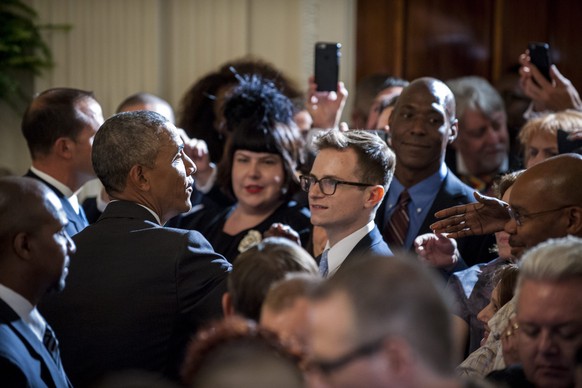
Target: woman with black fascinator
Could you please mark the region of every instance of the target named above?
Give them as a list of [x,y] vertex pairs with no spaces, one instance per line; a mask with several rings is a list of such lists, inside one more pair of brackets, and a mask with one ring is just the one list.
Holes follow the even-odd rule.
[[293,104],[271,82],[256,75],[238,77],[240,82],[232,91],[224,106],[224,116],[227,128],[231,134],[226,143],[223,156],[218,166],[217,183],[223,191],[235,201],[234,205],[224,209],[206,208],[187,216],[183,227],[200,231],[209,241],[216,250],[232,262],[238,254],[262,240],[264,233],[275,223],[285,224],[298,232],[302,244],[305,248],[310,240],[311,228],[309,209],[290,200],[299,188],[296,171],[302,158],[303,144],[299,131],[293,120]]

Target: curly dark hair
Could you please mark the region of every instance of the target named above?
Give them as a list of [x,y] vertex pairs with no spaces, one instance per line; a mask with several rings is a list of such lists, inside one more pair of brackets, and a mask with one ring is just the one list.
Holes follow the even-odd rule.
[[245,75],[257,74],[273,82],[276,87],[286,96],[294,102],[295,111],[301,110],[305,94],[292,81],[273,65],[268,62],[254,58],[248,57],[224,63],[218,70],[208,73],[193,84],[183,97],[180,105],[178,126],[182,128],[192,137],[203,140],[207,143],[210,153],[211,160],[215,163],[219,162],[222,156],[225,141],[224,136],[216,127],[217,119],[216,112],[220,110],[215,107],[216,97],[220,92],[239,84],[236,74]]

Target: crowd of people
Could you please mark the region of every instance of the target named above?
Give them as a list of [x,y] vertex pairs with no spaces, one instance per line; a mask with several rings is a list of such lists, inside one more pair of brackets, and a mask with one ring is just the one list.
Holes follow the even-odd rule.
[[[52,88],[35,96],[22,117],[22,129],[33,163],[25,177],[0,177],[0,385],[14,387],[369,387],[582,387],[582,189],[577,180],[582,174],[582,103],[575,87],[552,65],[549,81],[530,63],[527,51],[520,56],[519,87],[530,103],[518,113],[524,122],[514,131],[508,123],[520,122],[507,115],[516,111],[488,81],[480,77],[403,79],[379,73],[362,79],[357,89],[351,123],[339,123],[349,93],[341,81],[334,92],[318,92],[314,78],[310,78],[305,93],[270,63],[249,59],[228,62],[191,85],[183,98],[177,122],[171,105],[157,96],[139,91],[122,102],[114,115],[106,119],[92,92],[70,88]],[[96,177],[102,185],[101,193],[80,203],[77,194],[84,184]]]

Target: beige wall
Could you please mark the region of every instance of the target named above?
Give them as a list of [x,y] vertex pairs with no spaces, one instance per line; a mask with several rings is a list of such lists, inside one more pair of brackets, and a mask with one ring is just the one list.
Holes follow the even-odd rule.
[[[355,59],[355,0],[29,0],[40,14],[40,23],[67,23],[74,27],[68,32],[55,31],[45,35],[53,51],[56,67],[34,82],[34,93],[51,87],[64,86],[93,90],[103,107],[105,116],[111,115],[120,101],[136,91],[147,91],[161,96],[169,101],[177,108],[182,95],[197,78],[214,69],[223,62],[249,54],[268,60],[304,86],[312,70],[313,44],[317,41],[338,41],[342,43],[341,77],[353,91]],[[19,174],[24,172],[30,163],[19,129],[19,115],[2,106],[0,112],[0,166],[6,166]]]

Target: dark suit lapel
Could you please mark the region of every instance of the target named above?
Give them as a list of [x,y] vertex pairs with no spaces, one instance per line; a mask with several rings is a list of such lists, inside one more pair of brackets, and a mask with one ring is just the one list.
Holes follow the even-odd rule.
[[4,322],[8,325],[29,351],[30,357],[40,361],[42,365],[41,378],[46,382],[48,386],[52,386],[56,384],[56,387],[71,386],[64,371],[60,370],[44,345],[36,336],[28,326],[4,301],[0,300],[0,320]]
[[381,235],[377,226],[375,226],[372,230],[361,239],[347,256],[338,269],[338,271],[345,265],[349,265],[363,255],[370,251],[373,246],[384,241]]
[[465,199],[466,197],[464,191],[462,190],[463,184],[450,170],[443,181],[435,199],[417,235],[420,235],[426,233],[431,233],[430,225],[438,220],[434,215],[437,211],[450,207],[466,203]]
[[81,216],[75,212],[67,197],[55,187],[49,183],[44,180],[40,177],[29,170],[25,176],[33,178],[38,180],[42,182],[50,188],[57,196],[60,200],[67,217],[69,224],[66,228],[67,233],[71,236],[79,232],[85,228],[88,224],[86,217],[85,218],[81,205],[80,208]]

